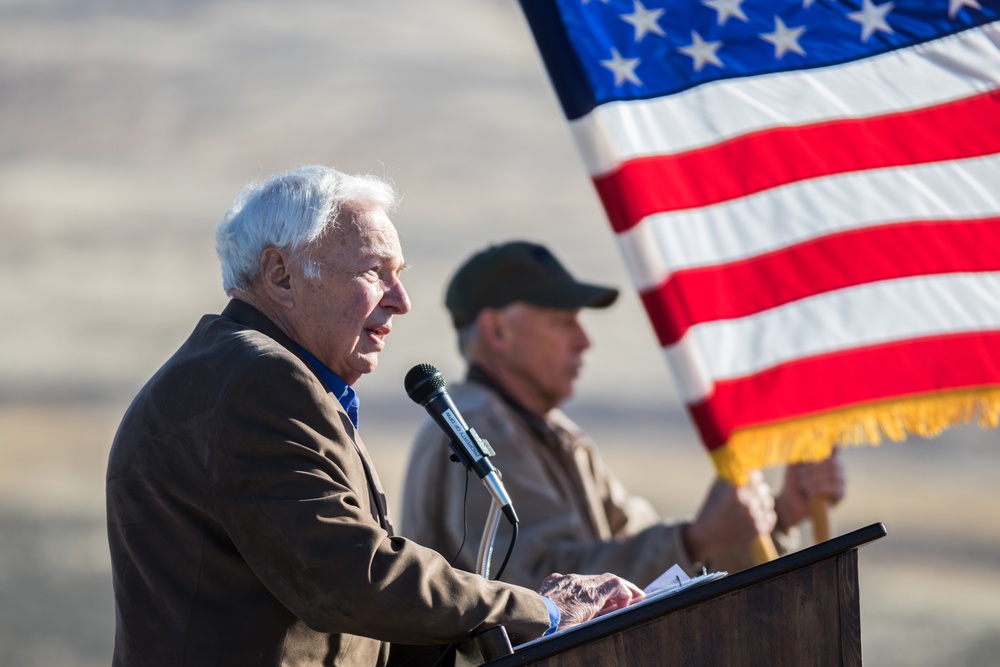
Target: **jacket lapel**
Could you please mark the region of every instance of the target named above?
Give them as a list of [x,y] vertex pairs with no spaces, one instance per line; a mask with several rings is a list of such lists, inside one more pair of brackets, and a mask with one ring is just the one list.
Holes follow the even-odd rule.
[[[341,419],[344,430],[349,434],[361,461],[366,477],[372,516],[390,536],[394,534],[388,511],[387,500],[379,479],[367,451],[354,425],[337,399],[324,384],[329,399],[335,406]],[[222,313],[223,316],[254,329],[271,338],[302,361],[322,384],[322,379],[316,374],[308,360],[303,357],[295,343],[269,319],[262,313],[251,305],[237,299],[232,299]]]

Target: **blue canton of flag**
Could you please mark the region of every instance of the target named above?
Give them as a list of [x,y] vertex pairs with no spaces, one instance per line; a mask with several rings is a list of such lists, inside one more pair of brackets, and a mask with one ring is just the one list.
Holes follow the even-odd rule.
[[[581,65],[592,99],[564,108],[568,118],[576,118],[596,106],[613,100],[638,99],[675,93],[699,84],[729,78],[836,65],[923,42],[998,19],[1000,3],[988,0],[889,1],[877,4],[871,0],[852,2],[741,0],[675,0],[669,3],[656,0],[556,0],[567,38]],[[579,82],[564,82],[578,89],[559,95],[568,101],[580,94]],[[526,12],[537,11],[530,0],[525,1]],[[552,25],[545,30],[559,30]]]

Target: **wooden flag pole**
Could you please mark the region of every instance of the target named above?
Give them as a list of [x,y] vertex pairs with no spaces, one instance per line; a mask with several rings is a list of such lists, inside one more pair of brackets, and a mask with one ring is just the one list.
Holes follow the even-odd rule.
[[770,534],[759,533],[755,539],[750,543],[750,551],[751,557],[755,565],[766,563],[778,558],[778,554]]
[[811,519],[814,543],[820,543],[829,540],[832,532],[831,528],[830,505],[828,499],[824,496],[812,496],[809,501],[809,511]]

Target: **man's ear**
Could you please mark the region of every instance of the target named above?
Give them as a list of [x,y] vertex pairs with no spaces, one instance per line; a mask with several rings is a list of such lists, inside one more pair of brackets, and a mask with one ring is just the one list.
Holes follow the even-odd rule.
[[477,323],[481,338],[492,348],[503,347],[509,338],[508,324],[504,315],[500,310],[488,308],[484,308],[477,316]]
[[264,292],[274,302],[286,308],[292,308],[294,304],[294,296],[292,288],[292,277],[289,257],[282,251],[275,248],[267,248],[262,252],[260,260],[260,280]]

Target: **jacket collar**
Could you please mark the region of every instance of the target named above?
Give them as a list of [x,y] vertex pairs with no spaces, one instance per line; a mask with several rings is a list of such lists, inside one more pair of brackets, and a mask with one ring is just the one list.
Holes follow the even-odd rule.
[[535,432],[540,439],[552,446],[557,447],[563,445],[559,430],[552,425],[549,421],[531,412],[509,394],[487,371],[477,364],[472,363],[468,369],[467,380],[484,386],[494,391],[531,430]]

